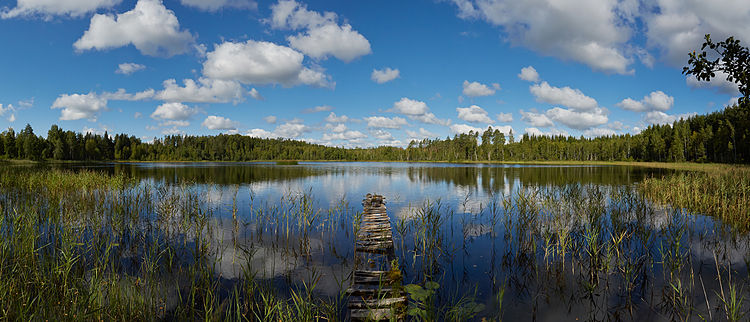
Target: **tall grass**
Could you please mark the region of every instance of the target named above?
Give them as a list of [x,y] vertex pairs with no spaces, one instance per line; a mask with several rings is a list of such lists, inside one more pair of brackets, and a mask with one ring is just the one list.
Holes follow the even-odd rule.
[[667,204],[699,213],[716,217],[744,231],[750,231],[750,169],[743,167],[732,167],[703,172],[679,172],[657,178],[647,178],[640,184],[640,188],[648,198]]

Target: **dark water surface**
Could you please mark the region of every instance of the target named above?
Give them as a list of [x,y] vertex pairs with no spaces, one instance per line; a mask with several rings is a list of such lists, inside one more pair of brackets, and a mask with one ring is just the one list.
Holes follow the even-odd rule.
[[[624,319],[672,320],[682,316],[724,318],[719,289],[728,287],[728,279],[719,287],[717,275],[726,279],[731,268],[735,285],[748,280],[748,238],[707,217],[677,211],[645,201],[637,192],[637,183],[649,176],[662,176],[667,170],[620,166],[490,165],[465,164],[302,162],[298,165],[278,165],[271,163],[130,163],[58,166],[126,174],[150,183],[185,184],[198,191],[214,209],[212,237],[219,241],[229,241],[231,235],[240,235],[214,252],[218,259],[215,273],[230,284],[248,263],[258,278],[269,280],[281,290],[305,281],[316,280],[315,294],[334,298],[349,286],[354,248],[354,214],[361,209],[361,200],[367,192],[385,195],[389,215],[394,227],[394,241],[406,284],[432,280],[441,284],[435,296],[438,309],[445,313],[455,307],[471,302],[485,305],[475,318],[494,318],[501,310],[504,320],[585,320]],[[306,231],[291,229],[281,209],[292,206],[285,198],[311,199],[314,218]],[[569,246],[560,246],[566,233],[569,237]],[[747,297],[750,287],[746,286],[739,292]],[[233,223],[233,217],[240,221],[239,230]]]

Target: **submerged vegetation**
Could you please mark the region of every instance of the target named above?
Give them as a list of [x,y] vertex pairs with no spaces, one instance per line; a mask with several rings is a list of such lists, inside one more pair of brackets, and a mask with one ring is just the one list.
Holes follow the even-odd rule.
[[[0,319],[189,319],[274,320],[341,320],[347,318],[345,289],[350,284],[357,212],[343,199],[324,208],[317,204],[312,191],[288,192],[276,200],[264,199],[239,186],[157,181],[92,171],[52,170],[21,166],[0,167]],[[750,298],[750,239],[746,233],[747,207],[747,175],[738,181],[736,171],[711,174],[674,173],[663,179],[648,179],[637,187],[572,183],[518,187],[509,194],[474,200],[469,195],[455,206],[440,200],[425,200],[392,214],[399,275],[409,296],[408,317],[420,320],[497,320],[570,318],[674,320],[709,319],[740,320],[747,317]],[[693,214],[693,210],[716,215],[719,220]],[[710,196],[692,200],[692,194]]]

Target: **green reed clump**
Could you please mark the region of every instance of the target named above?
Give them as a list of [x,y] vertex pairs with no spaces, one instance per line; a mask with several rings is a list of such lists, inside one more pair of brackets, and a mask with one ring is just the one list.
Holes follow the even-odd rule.
[[[237,228],[240,220],[234,207],[232,238],[225,238],[220,219],[214,216],[215,209],[207,190],[200,190],[192,183],[167,184],[155,182],[139,182],[123,175],[110,175],[100,172],[4,167],[0,169],[0,320],[153,320],[157,319],[204,320],[232,319],[237,320],[293,320],[297,321],[334,320],[340,316],[341,302],[313,296],[314,284],[304,284],[280,294],[270,286],[260,286],[249,264],[241,266],[239,276],[223,276],[222,265],[248,262],[252,257],[253,244],[239,245]],[[287,225],[304,234],[317,225],[320,212],[313,207],[313,201],[309,194],[289,198],[283,202]]]
[[675,173],[658,178],[647,178],[639,186],[640,190],[650,199],[695,212],[717,217],[735,227],[745,231],[750,230],[750,169],[743,167],[733,167],[728,169],[703,172],[696,171]]

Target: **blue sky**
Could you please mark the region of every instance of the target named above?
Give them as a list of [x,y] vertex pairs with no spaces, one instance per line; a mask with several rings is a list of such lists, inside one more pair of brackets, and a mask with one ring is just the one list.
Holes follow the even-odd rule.
[[736,86],[721,79],[702,84],[681,74],[688,52],[699,47],[706,32],[718,40],[732,34],[746,44],[750,37],[750,2],[737,0],[697,1],[532,0],[376,1],[255,2],[250,0],[0,0],[0,128],[21,128],[28,122],[43,136],[53,123],[70,130],[133,134],[148,141],[166,134],[212,135],[225,132],[265,137],[284,137],[337,146],[407,145],[410,140],[446,136],[490,126],[515,133],[584,135],[589,136],[637,132],[653,123],[669,123],[680,117],[719,110],[738,97]]

